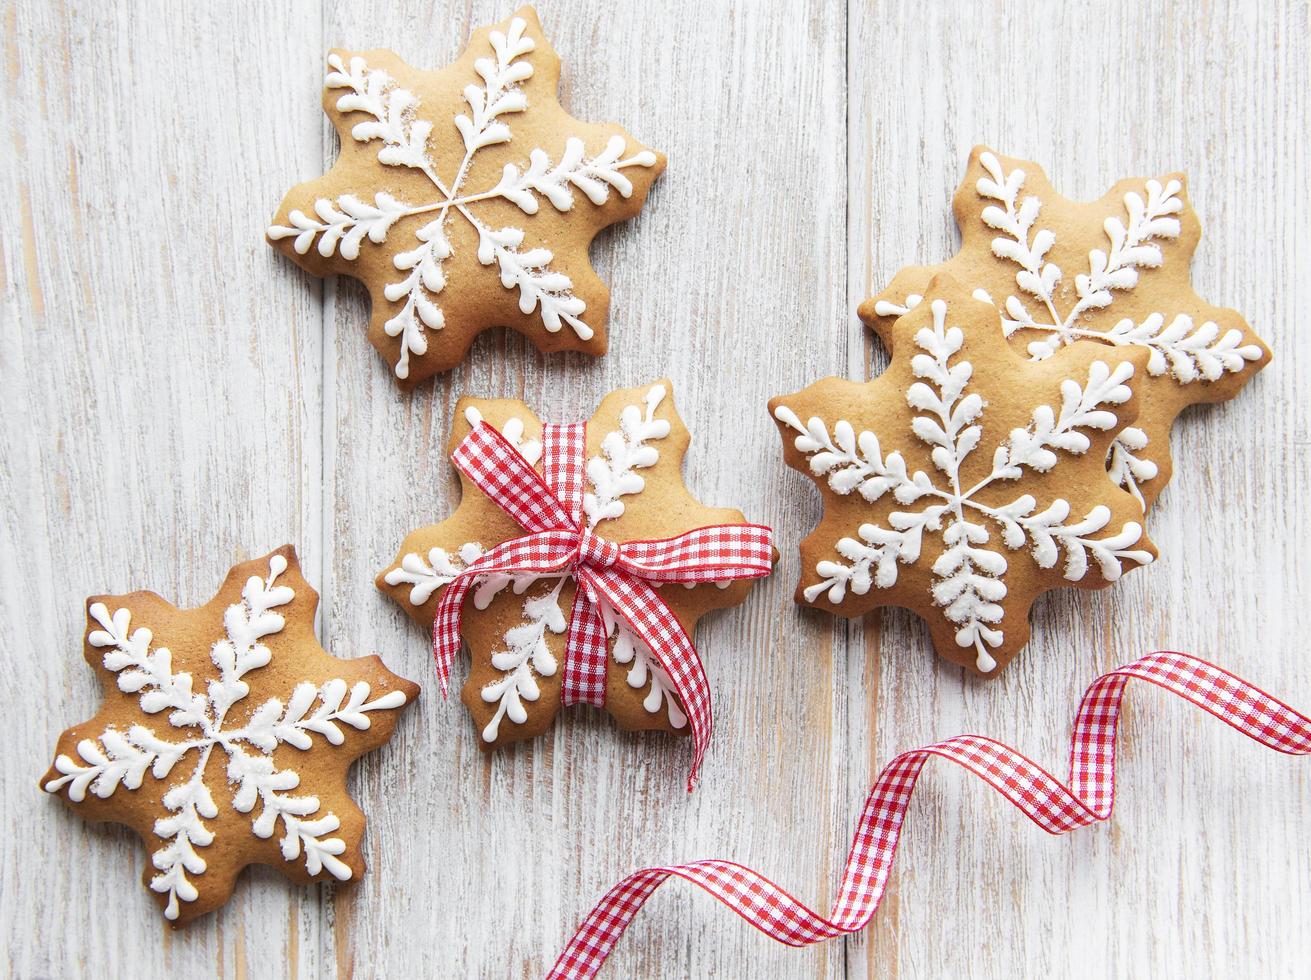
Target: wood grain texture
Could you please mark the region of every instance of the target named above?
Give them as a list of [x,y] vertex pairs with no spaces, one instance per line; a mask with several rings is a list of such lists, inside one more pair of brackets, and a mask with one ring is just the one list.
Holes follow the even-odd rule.
[[[405,395],[367,345],[364,290],[303,275],[262,242],[263,224],[288,186],[321,173],[336,148],[318,107],[324,51],[388,46],[417,66],[452,60],[473,28],[505,17],[507,4],[371,0],[111,5],[10,0],[2,8],[5,40],[3,306],[0,364],[0,608],[12,628],[1,671],[0,819],[0,940],[12,975],[538,976],[601,891],[639,865],[722,855],[757,867],[805,900],[827,906],[867,782],[895,751],[969,729],[998,737],[1060,770],[1076,698],[1097,672],[1160,645],[1204,654],[1304,706],[1311,702],[1311,663],[1301,619],[1311,600],[1311,421],[1305,311],[1311,308],[1311,85],[1306,2],[922,4],[903,0],[676,5],[543,0],[537,9],[564,62],[562,101],[578,118],[617,121],[671,161],[639,219],[601,234],[592,257],[613,292],[609,356],[543,355],[504,331],[481,336],[463,367]],[[982,686],[933,656],[922,624],[896,611],[849,624],[793,606],[797,542],[818,518],[818,494],[782,464],[764,401],[829,374],[865,379],[885,361],[853,310],[906,262],[939,262],[956,248],[949,198],[974,142],[1040,161],[1063,193],[1090,199],[1119,176],[1186,170],[1205,232],[1193,269],[1200,295],[1243,311],[1277,358],[1234,403],[1187,412],[1175,434],[1177,473],[1150,520],[1163,560],[1102,594],[1056,593],[1039,602],[1030,646],[999,681]],[[371,583],[407,530],[450,512],[456,486],[441,450],[458,394],[523,398],[547,418],[584,418],[606,391],[666,376],[693,437],[685,474],[697,497],[775,526],[784,558],[744,606],[707,617],[697,637],[716,696],[717,732],[701,789],[684,794],[685,742],[617,732],[599,712],[577,709],[540,740],[486,756],[460,705],[439,699],[425,638]],[[1311,854],[1305,845],[1311,786],[1305,763],[1269,755],[1161,695],[1136,690],[1128,706],[1118,809],[1110,825],[1051,840],[964,776],[936,769],[922,782],[886,906],[865,935],[800,951],[775,945],[706,898],[675,882],[655,896],[619,946],[607,976],[1297,975],[1310,958]],[[358,764],[352,785],[371,822],[365,845],[371,873],[352,887],[295,889],[267,870],[249,872],[225,910],[170,934],[136,880],[146,855],[124,830],[87,826],[35,789],[59,730],[94,711],[95,683],[80,658],[82,596],[147,586],[183,604],[205,602],[235,560],[294,540],[322,600],[320,636],[341,657],[380,652],[390,668],[426,686],[391,744]]]
[[[971,145],[982,142],[1041,163],[1063,194],[1092,200],[1121,176],[1185,171],[1205,232],[1193,265],[1195,287],[1208,301],[1239,308],[1276,352],[1274,363],[1232,403],[1184,412],[1174,436],[1176,475],[1147,522],[1162,559],[1103,593],[1049,593],[1034,610],[1034,640],[1002,677],[984,687],[932,659],[923,625],[900,613],[866,626],[871,656],[881,659],[877,713],[848,735],[852,744],[873,744],[875,766],[903,748],[965,730],[993,735],[1063,772],[1070,719],[1082,689],[1098,672],[1160,646],[1196,652],[1306,704],[1311,674],[1297,615],[1311,588],[1311,554],[1307,553],[1308,358],[1299,311],[1308,302],[1308,231],[1301,215],[1308,201],[1307,9],[1304,4],[1015,3],[929,6],[909,2],[851,3],[850,27],[849,291],[856,299],[878,292],[904,262],[940,262],[958,247],[949,204]],[[1311,943],[1303,927],[1311,862],[1302,844],[1311,807],[1311,779],[1298,763],[1264,753],[1159,692],[1133,691],[1127,709],[1117,810],[1111,824],[1055,841],[1030,826],[999,798],[955,772],[933,773],[908,818],[895,894],[867,934],[849,942],[851,976],[1161,975],[1292,976],[1304,971]],[[877,371],[885,358],[852,322],[853,364],[866,357]],[[951,940],[932,943],[946,920]]]

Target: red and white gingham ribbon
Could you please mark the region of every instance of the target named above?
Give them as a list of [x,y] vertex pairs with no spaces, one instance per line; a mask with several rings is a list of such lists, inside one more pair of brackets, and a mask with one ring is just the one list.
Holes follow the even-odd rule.
[[671,875],[702,888],[772,939],[793,946],[805,946],[863,929],[877,911],[891,871],[906,810],[923,765],[934,755],[954,762],[987,782],[1045,831],[1057,835],[1110,817],[1114,801],[1116,733],[1124,690],[1129,678],[1144,680],[1172,692],[1263,745],[1291,755],[1311,755],[1311,719],[1220,667],[1186,654],[1158,651],[1102,676],[1086,690],[1072,732],[1068,786],[1015,750],[983,736],[965,735],[903,753],[883,769],[866,799],[835,903],[825,919],[758,872],[727,860],[705,860],[691,864],[641,869],[613,886],[584,920],[548,975],[550,980],[593,978],[648,896]]
[[586,424],[546,425],[543,432],[543,478],[495,428],[481,421],[456,448],[451,458],[459,470],[528,533],[490,548],[444,588],[433,622],[433,649],[442,690],[446,693],[450,669],[461,642],[461,615],[467,592],[480,577],[493,574],[522,575],[572,574],[578,586],[566,639],[561,703],[604,705],[608,635],[601,609],[605,603],[632,629],[670,679],[690,725],[695,753],[687,787],[693,786],[711,734],[712,720],[709,690],[700,659],[685,629],[656,591],[655,584],[717,582],[766,576],[772,569],[772,531],[756,524],[705,526],[671,538],[613,543],[594,534],[582,516]]

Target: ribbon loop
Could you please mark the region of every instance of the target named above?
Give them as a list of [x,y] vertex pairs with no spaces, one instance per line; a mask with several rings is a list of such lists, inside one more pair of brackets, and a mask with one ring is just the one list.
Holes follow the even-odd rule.
[[772,529],[762,525],[707,525],[670,538],[624,542],[620,547],[625,571],[650,581],[687,583],[719,582],[767,576],[773,568]]
[[530,533],[577,526],[542,477],[496,428],[481,420],[456,448],[452,455],[452,460],[461,473],[518,524]]

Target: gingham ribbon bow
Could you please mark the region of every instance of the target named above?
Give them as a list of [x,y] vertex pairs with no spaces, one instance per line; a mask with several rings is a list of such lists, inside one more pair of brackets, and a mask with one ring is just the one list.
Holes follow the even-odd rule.
[[490,548],[446,586],[433,621],[433,650],[444,695],[450,669],[461,642],[461,615],[466,594],[480,577],[495,574],[522,576],[570,573],[578,585],[566,638],[561,703],[604,705],[608,631],[602,610],[607,605],[641,640],[670,679],[690,724],[695,752],[687,786],[693,786],[711,734],[712,717],[708,686],[698,654],[682,625],[657,592],[654,584],[718,582],[766,576],[772,568],[772,533],[768,527],[750,524],[705,526],[671,538],[615,543],[593,533],[582,513],[586,424],[543,426],[543,478],[493,426],[481,421],[456,448],[451,458],[459,470],[528,533]]

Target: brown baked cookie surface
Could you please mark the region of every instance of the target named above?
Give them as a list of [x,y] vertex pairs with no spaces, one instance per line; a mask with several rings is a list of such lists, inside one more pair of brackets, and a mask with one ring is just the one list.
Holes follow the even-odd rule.
[[412,68],[388,50],[329,53],[323,107],[340,136],[341,154],[329,173],[290,190],[266,231],[269,243],[314,275],[350,275],[367,286],[373,305],[368,337],[402,382],[413,383],[458,364],[477,334],[493,326],[507,326],[524,334],[543,351],[572,350],[604,354],[609,291],[590,265],[587,248],[599,229],[637,215],[666,160],[614,125],[585,123],[570,116],[557,101],[560,63],[531,7],[524,7],[499,26],[476,31],[460,60],[437,72]]
[[[489,748],[533,737],[550,728],[560,708],[567,629],[574,607],[575,581],[568,573],[539,578],[495,576],[479,580],[464,605],[463,634],[473,662],[461,698]],[[587,424],[583,513],[587,529],[610,543],[663,539],[708,526],[747,524],[740,510],[705,507],[692,496],[682,481],[681,465],[691,437],[673,407],[667,380],[639,388],[617,390],[607,395]],[[419,625],[430,629],[443,589],[486,550],[527,533],[461,472],[461,504],[448,519],[407,534],[393,563],[378,575],[377,584]],[[622,729],[689,733],[688,721],[670,678],[623,619],[606,613],[605,709]],[[452,453],[474,426],[483,421],[497,428],[528,462],[542,472],[542,421],[521,401],[462,398],[447,448]],[[658,585],[658,594],[690,638],[706,612],[744,602],[751,584],[749,580],[691,585],[672,583]]]
[[366,819],[347,791],[346,772],[358,757],[388,741],[402,708],[418,696],[418,686],[389,672],[376,655],[344,661],[329,655],[316,640],[312,624],[319,597],[302,577],[294,549],[288,545],[267,556],[234,566],[216,596],[203,607],[182,611],[150,591],[88,599],[84,656],[101,680],[105,702],[92,718],[65,731],[59,738],[54,763],[40,783],[88,819],[125,824],[135,830],[152,853],[142,879],[170,921],[180,926],[226,902],[243,867],[266,863],[300,884],[322,879],[355,880],[366,871],[361,846]]
[[919,303],[931,279],[940,272],[951,275],[976,298],[995,305],[1012,348],[1030,360],[1039,361],[1080,340],[1124,350],[1142,350],[1148,361],[1133,383],[1142,398],[1137,421],[1120,432],[1107,451],[1106,464],[1113,480],[1148,510],[1170,478],[1173,466],[1168,436],[1176,418],[1189,405],[1231,399],[1271,359],[1270,351],[1237,311],[1207,304],[1192,288],[1189,266],[1201,236],[1201,223],[1189,202],[1184,174],[1120,180],[1097,202],[1075,202],[1057,194],[1042,169],[1032,162],[1001,156],[984,147],[975,147],[952,206],[963,239],[957,255],[939,265],[904,267],[881,294],[860,304],[859,315],[890,348],[896,339],[895,321]]
[[1141,401],[1134,388],[1145,373],[1148,351],[1083,343],[1064,347],[1041,361],[1030,361],[1004,342],[999,312],[947,275],[929,281],[922,301],[892,324],[892,361],[884,374],[865,384],[829,377],[796,394],[771,399],[770,409],[783,438],[785,462],[814,479],[825,501],[821,524],[801,543],[802,573],[796,601],[850,617],[887,604],[908,608],[926,620],[938,654],[982,674],[994,674],[1028,642],[1028,610],[1039,593],[1061,586],[1101,588],[1157,555],[1142,527],[1139,501],[1109,478],[1103,461],[1115,437],[1135,420]]

